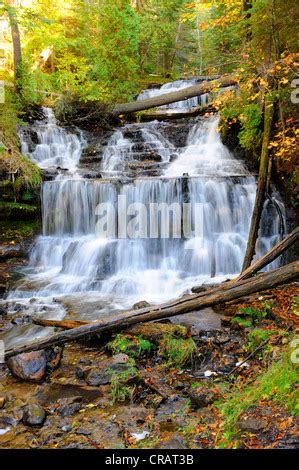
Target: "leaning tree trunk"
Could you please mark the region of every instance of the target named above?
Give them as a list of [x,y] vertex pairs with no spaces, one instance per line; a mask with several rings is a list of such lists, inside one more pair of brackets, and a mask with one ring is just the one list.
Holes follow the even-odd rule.
[[252,216],[248,241],[243,264],[242,271],[246,270],[250,265],[255,253],[255,249],[258,233],[261,217],[267,182],[269,161],[269,145],[271,134],[272,125],[274,113],[274,101],[270,92],[265,99],[264,122],[264,130],[260,163],[258,182],[254,207]]
[[20,85],[19,81],[21,74],[22,55],[20,35],[16,11],[14,4],[14,0],[7,0],[7,11],[9,19],[11,31],[13,46],[14,68],[14,86],[15,92],[20,91]]

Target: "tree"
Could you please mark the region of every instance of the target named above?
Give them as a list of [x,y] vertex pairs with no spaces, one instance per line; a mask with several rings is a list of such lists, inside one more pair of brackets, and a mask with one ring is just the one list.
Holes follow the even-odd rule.
[[18,22],[15,4],[15,0],[6,0],[5,5],[4,5],[8,15],[10,24],[13,46],[14,68],[14,82],[15,92],[20,91],[20,86],[22,59],[22,55],[21,42]]

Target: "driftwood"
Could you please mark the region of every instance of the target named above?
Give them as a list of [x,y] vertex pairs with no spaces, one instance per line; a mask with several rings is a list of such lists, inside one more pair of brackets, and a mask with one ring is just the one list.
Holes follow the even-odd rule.
[[33,321],[34,324],[45,327],[58,327],[66,330],[71,329],[88,324],[90,323],[90,322],[78,320],[66,320],[68,319],[60,320],[54,320],[40,319],[34,318]]
[[200,96],[204,94],[212,91],[216,88],[222,88],[235,85],[238,83],[234,76],[230,75],[214,81],[205,81],[199,84],[194,85],[178,91],[168,93],[155,97],[143,100],[120,104],[117,104],[112,111],[112,115],[130,114],[157,107],[188,99],[196,96]]
[[201,309],[243,297],[247,295],[269,289],[281,284],[299,279],[299,261],[296,261],[280,268],[266,273],[261,274],[251,279],[247,279],[230,283],[226,286],[200,294],[187,295],[179,299],[159,305],[147,307],[142,309],[120,312],[98,321],[69,330],[61,332],[26,345],[6,350],[5,355],[5,359],[21,353],[43,349],[48,347],[53,344],[60,344],[79,339],[87,335],[109,331],[120,330],[137,323],[161,319]]

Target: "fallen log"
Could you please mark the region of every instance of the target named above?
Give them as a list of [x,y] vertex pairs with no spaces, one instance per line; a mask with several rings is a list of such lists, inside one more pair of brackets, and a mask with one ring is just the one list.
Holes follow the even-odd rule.
[[162,95],[143,100],[127,103],[117,104],[112,111],[112,115],[130,114],[149,109],[169,104],[180,101],[183,101],[193,97],[200,96],[210,92],[217,88],[221,88],[236,85],[237,81],[235,77],[231,75],[225,76],[214,81],[205,81],[199,84],[193,85],[184,89],[174,92],[167,93]]
[[188,295],[176,300],[159,305],[117,313],[101,320],[69,330],[61,332],[26,345],[6,350],[5,355],[6,359],[18,354],[30,351],[34,351],[46,348],[53,344],[61,344],[82,338],[87,335],[109,331],[121,330],[139,322],[145,322],[174,316],[192,311],[198,310],[235,299],[254,293],[269,289],[281,284],[296,280],[299,276],[299,261],[296,261],[280,268],[266,273],[261,274],[251,279],[246,279],[232,284],[228,283],[227,287],[208,292],[205,294],[198,294]]

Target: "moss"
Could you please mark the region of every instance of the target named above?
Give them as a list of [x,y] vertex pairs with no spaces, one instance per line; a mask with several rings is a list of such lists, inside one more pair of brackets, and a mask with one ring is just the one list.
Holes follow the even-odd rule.
[[[39,168],[25,156],[21,154],[19,139],[17,133],[17,126],[22,125],[22,121],[18,117],[21,112],[21,106],[15,99],[12,94],[7,91],[5,95],[6,99],[4,104],[0,104],[0,172],[4,177],[2,181],[2,186],[7,187],[10,183],[16,197],[23,190],[37,188],[41,182],[41,176]],[[11,179],[13,174],[14,180]]]
[[271,336],[276,335],[282,332],[280,332],[276,330],[271,330],[259,329],[257,328],[253,330],[248,334],[246,346],[246,350],[251,351],[255,349],[267,340],[269,340]]
[[36,217],[38,212],[38,208],[35,206],[30,205],[21,203],[13,202],[0,202],[0,218],[3,214],[3,216],[8,219],[13,219],[17,218],[21,220],[22,219],[26,219],[34,217]]
[[41,229],[40,220],[28,220],[24,221],[20,220],[3,220],[1,221],[0,236],[0,240],[4,242],[9,242],[16,243],[21,241],[25,238],[30,238],[36,235]]
[[127,356],[136,357],[148,355],[151,351],[155,349],[155,345],[148,340],[143,338],[142,336],[138,336],[134,337],[129,335],[118,334],[113,341],[107,344],[108,349],[112,351],[114,354],[123,353],[129,355]]

